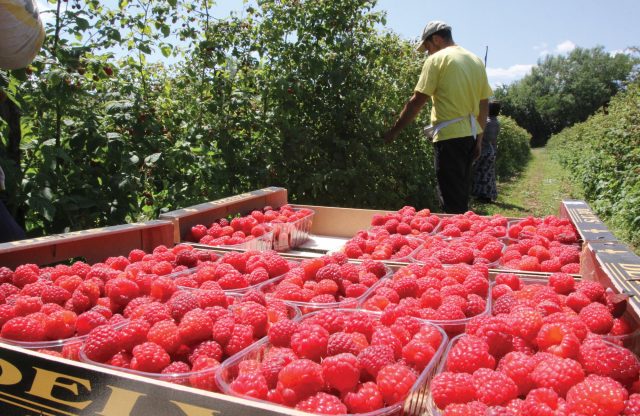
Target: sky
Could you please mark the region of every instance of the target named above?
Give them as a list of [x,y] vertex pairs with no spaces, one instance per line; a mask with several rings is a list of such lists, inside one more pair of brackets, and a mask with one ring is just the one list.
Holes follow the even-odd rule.
[[[455,42],[484,59],[488,46],[487,61],[487,72],[490,83],[493,87],[519,80],[531,71],[532,67],[547,55],[567,54],[576,47],[589,48],[601,46],[610,53],[619,53],[631,46],[640,47],[640,0],[502,0],[486,0],[482,2],[475,0],[379,0],[375,10],[385,11],[387,15],[386,29],[392,30],[407,40],[414,41],[418,39],[426,23],[431,20],[441,20],[451,25]],[[213,7],[213,14],[219,17],[227,16],[231,10],[241,11],[244,0],[218,0]],[[41,11],[52,7],[44,0],[38,0]],[[109,3],[116,0],[104,0]]]

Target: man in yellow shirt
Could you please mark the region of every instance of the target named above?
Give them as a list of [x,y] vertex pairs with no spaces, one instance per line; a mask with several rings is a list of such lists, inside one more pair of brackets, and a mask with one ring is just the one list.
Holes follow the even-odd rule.
[[384,136],[386,142],[392,141],[406,125],[413,121],[428,99],[432,99],[431,125],[424,130],[434,143],[435,165],[439,194],[443,211],[447,213],[463,213],[467,211],[472,173],[472,162],[480,155],[482,144],[482,134],[488,114],[488,100],[492,93],[483,63],[478,57],[454,43],[451,33],[451,27],[444,22],[432,21],[424,29],[417,50],[429,54],[425,62],[413,95],[404,107],[396,123]]

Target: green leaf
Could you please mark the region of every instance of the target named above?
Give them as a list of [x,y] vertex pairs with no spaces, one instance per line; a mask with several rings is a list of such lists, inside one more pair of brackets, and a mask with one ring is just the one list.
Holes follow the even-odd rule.
[[81,30],[85,30],[89,28],[89,22],[85,19],[80,17],[76,17],[76,23],[79,29]]
[[154,153],[154,154],[147,156],[144,161],[147,166],[152,166],[158,161],[161,156],[162,153]]
[[171,45],[168,45],[166,44],[161,46],[161,51],[163,55],[163,56],[168,57],[171,55],[172,49]]

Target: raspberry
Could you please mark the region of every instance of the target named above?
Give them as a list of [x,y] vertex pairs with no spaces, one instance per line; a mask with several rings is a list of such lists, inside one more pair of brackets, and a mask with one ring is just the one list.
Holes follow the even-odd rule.
[[77,317],[76,326],[76,330],[78,335],[83,335],[88,334],[92,330],[97,327],[108,323],[108,320],[103,315],[96,311],[88,311],[82,313]]
[[591,301],[596,302],[603,300],[605,291],[604,287],[600,283],[593,281],[586,280],[582,280],[576,284],[576,291],[583,294],[588,297]]
[[44,327],[46,338],[52,340],[70,338],[76,333],[76,325],[77,315],[71,311],[62,310],[60,311],[55,311],[48,315],[45,321]]
[[292,334],[296,332],[299,327],[299,323],[288,319],[284,319],[275,323],[269,328],[268,332],[269,340],[271,344],[277,347],[286,347],[290,345],[291,338]]
[[83,346],[83,352],[90,360],[103,363],[107,361],[116,353],[121,349],[118,342],[118,332],[110,326],[107,325],[96,328],[90,332]]
[[132,351],[132,357],[130,365],[131,369],[144,372],[158,373],[172,362],[168,353],[160,346],[152,342],[145,342],[134,347]]
[[253,328],[253,335],[256,339],[261,338],[267,334],[268,322],[267,308],[261,304],[251,301],[245,301],[238,304],[233,307],[233,313],[238,323],[248,325]]
[[636,393],[630,395],[624,410],[622,414],[624,416],[640,416],[640,394]]
[[337,355],[341,353],[350,353],[355,355],[359,354],[363,347],[357,344],[352,334],[348,334],[344,332],[337,332],[330,335],[328,340],[327,347],[327,355],[330,356]]
[[549,286],[553,287],[556,293],[567,295],[574,291],[575,286],[575,282],[573,278],[569,274],[563,273],[553,273],[549,278]]
[[30,316],[22,317],[18,316],[10,319],[2,326],[2,330],[0,332],[0,337],[17,341],[29,342],[44,341],[45,339],[45,331],[44,322]]
[[119,305],[126,306],[128,302],[139,296],[139,288],[135,282],[126,278],[116,278],[108,281],[105,285],[105,293],[113,302]]
[[278,375],[283,368],[292,361],[297,360],[297,357],[291,349],[287,348],[271,348],[266,354],[262,362],[261,371],[265,378],[270,389],[276,388]]
[[277,277],[282,275],[289,271],[289,265],[287,262],[287,260],[275,253],[265,253],[263,256],[263,260],[270,277],[271,278]]
[[518,336],[527,341],[533,341],[536,337],[536,335],[542,326],[542,315],[534,309],[523,308],[515,311],[511,312],[510,320],[513,330],[513,335]]
[[522,406],[522,412],[527,415],[536,416],[552,415],[557,414],[556,411],[560,405],[560,401],[558,395],[554,390],[547,388],[539,388],[529,392]]
[[213,341],[204,341],[198,345],[194,348],[192,353],[188,357],[189,362],[193,364],[199,357],[204,356],[215,359],[217,361],[221,361],[223,354],[223,349],[217,342]]
[[412,388],[417,379],[416,374],[408,367],[402,364],[389,364],[380,369],[376,377],[376,382],[386,404],[389,406],[404,400]]
[[12,279],[12,283],[19,288],[21,288],[28,284],[36,282],[38,279],[39,271],[39,267],[34,264],[25,264],[17,267],[13,273]]
[[292,405],[302,400],[319,392],[324,388],[325,382],[322,373],[322,366],[319,364],[307,359],[298,359],[287,364],[279,373],[278,378],[277,389],[285,403]]
[[547,387],[552,389],[561,396],[564,397],[567,392],[570,388],[584,379],[584,372],[580,364],[575,360],[567,358],[554,358],[544,360],[538,364],[531,374],[531,377],[536,387]]
[[[455,403],[448,406],[442,414],[444,416],[469,416],[484,415],[499,416],[503,414],[497,411],[489,408],[485,404],[478,401],[473,401],[468,403]],[[510,412],[507,416],[513,416]]]
[[239,324],[235,324],[233,328],[230,339],[224,348],[224,351],[228,357],[239,352],[253,343],[254,340],[253,335],[253,329],[251,326]]
[[577,336],[580,341],[584,340],[588,333],[588,329],[578,316],[572,313],[554,313],[543,318],[543,324],[553,323],[557,323],[562,324],[566,326]]
[[580,341],[576,335],[566,326],[562,324],[554,323],[556,324],[544,324],[540,329],[536,337],[536,343],[540,351],[548,352],[562,358],[576,358],[580,347]]
[[155,343],[159,345],[170,354],[172,354],[177,351],[181,344],[181,341],[179,336],[178,327],[172,320],[164,320],[156,323],[152,326],[147,333],[147,340]]
[[347,412],[347,408],[343,402],[337,397],[327,393],[319,392],[298,403],[295,407],[295,409],[316,414],[333,415],[344,414]]
[[354,332],[358,332],[366,336],[370,342],[373,331],[375,325],[374,324],[372,316],[370,314],[363,312],[354,312],[346,317],[344,323],[344,332],[350,333]]
[[375,379],[380,370],[386,365],[394,363],[395,361],[394,355],[392,347],[385,345],[375,345],[364,348],[358,355],[358,359],[364,372]]
[[566,305],[573,310],[578,313],[585,307],[591,303],[591,301],[584,293],[580,292],[573,292],[568,295],[566,299]]
[[428,342],[414,339],[404,346],[402,352],[402,357],[405,361],[419,372],[422,372],[431,361],[435,353],[434,349]]
[[385,326],[380,326],[374,330],[372,337],[371,345],[386,345],[390,346],[393,350],[395,359],[400,359],[402,355],[402,350],[403,346],[400,340],[396,336],[390,328]]
[[587,373],[610,377],[624,385],[630,384],[638,379],[640,371],[640,364],[634,354],[629,350],[624,348],[611,345],[597,339],[590,340],[588,339],[580,346],[579,351],[578,360]]
[[393,282],[393,288],[398,294],[400,298],[411,297],[417,297],[419,287],[415,278],[416,277],[408,276],[407,277],[403,277]]
[[33,313],[39,312],[43,305],[42,301],[39,297],[33,296],[26,296],[20,295],[15,299],[14,306],[14,310],[17,316],[26,316]]
[[125,368],[130,368],[131,358],[132,358],[129,352],[117,352],[108,362],[107,360],[107,364],[118,367]]
[[191,345],[209,338],[212,334],[212,322],[207,313],[200,309],[195,309],[186,313],[178,326],[179,336],[183,344]]
[[501,359],[498,366],[498,370],[504,373],[512,380],[516,383],[518,390],[518,395],[523,396],[527,394],[534,386],[531,376],[532,371],[536,368],[537,362],[528,355],[524,353],[515,351],[507,354]]
[[245,373],[239,375],[234,381],[230,383],[229,387],[232,392],[238,395],[252,397],[258,399],[264,400],[267,398],[268,388],[266,379],[261,373]]
[[628,395],[627,391],[618,383],[610,378],[594,375],[590,375],[583,381],[578,383],[569,390],[566,396],[567,411],[583,415],[613,416],[621,413],[625,407],[625,401]]
[[176,282],[172,278],[165,276],[160,276],[151,282],[149,290],[149,293],[151,297],[159,301],[164,302],[171,298],[171,297],[178,289]]
[[199,308],[199,304],[198,300],[195,295],[191,292],[186,291],[184,292],[178,292],[165,303],[169,308],[171,316],[178,323],[188,311]]
[[381,409],[384,405],[383,397],[377,385],[373,382],[366,382],[358,386],[356,390],[347,393],[344,398],[344,402],[346,405],[349,412],[353,414],[358,413],[366,413]]
[[463,373],[443,372],[435,376],[431,384],[431,391],[434,401],[438,408],[443,409],[452,403],[466,403],[476,399],[476,391],[473,382],[473,378],[471,374]]
[[212,336],[213,340],[217,342],[224,347],[227,345],[231,337],[235,323],[234,317],[230,316],[225,316],[217,320],[213,325],[212,332]]
[[514,381],[509,378],[506,374],[486,368],[480,368],[473,373],[473,383],[476,390],[476,395],[479,401],[489,406],[496,405],[503,405],[513,399],[517,398],[518,392],[518,388]]
[[359,381],[361,368],[358,360],[355,355],[347,353],[343,353],[333,356],[327,357],[322,360],[322,364],[323,377],[326,383],[332,388],[334,388],[341,392],[346,392],[351,391],[355,388]]
[[326,329],[319,325],[315,324],[304,323],[299,327],[297,331],[292,334],[291,339],[291,349],[301,358],[305,358],[319,362],[322,357],[326,355],[329,337],[329,333]]
[[605,334],[609,332],[613,326],[613,317],[606,306],[599,303],[595,302],[586,306],[580,310],[579,315],[580,319],[586,324],[590,331],[599,334]]
[[485,340],[476,336],[469,335],[461,338],[454,345],[449,352],[446,367],[446,371],[472,373],[480,368],[488,368],[493,369],[495,366],[495,358],[489,354],[489,346]]
[[218,361],[212,358],[204,356],[200,356],[193,364],[191,369],[192,373],[189,377],[189,382],[191,386],[205,390],[212,391],[219,391],[215,376],[216,371],[220,365]]

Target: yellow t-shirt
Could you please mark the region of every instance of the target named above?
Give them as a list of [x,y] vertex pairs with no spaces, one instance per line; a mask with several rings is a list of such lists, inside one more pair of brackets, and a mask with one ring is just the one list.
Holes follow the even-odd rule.
[[[425,62],[418,82],[414,90],[427,95],[432,99],[431,123],[435,126],[440,123],[460,117],[464,117],[464,119],[441,129],[435,137],[434,142],[454,138],[472,136],[472,130],[469,115],[478,116],[480,100],[489,98],[493,93],[489,85],[485,68],[480,58],[459,46],[455,45],[443,49],[428,57]],[[481,128],[476,124],[477,134],[482,132]]]

